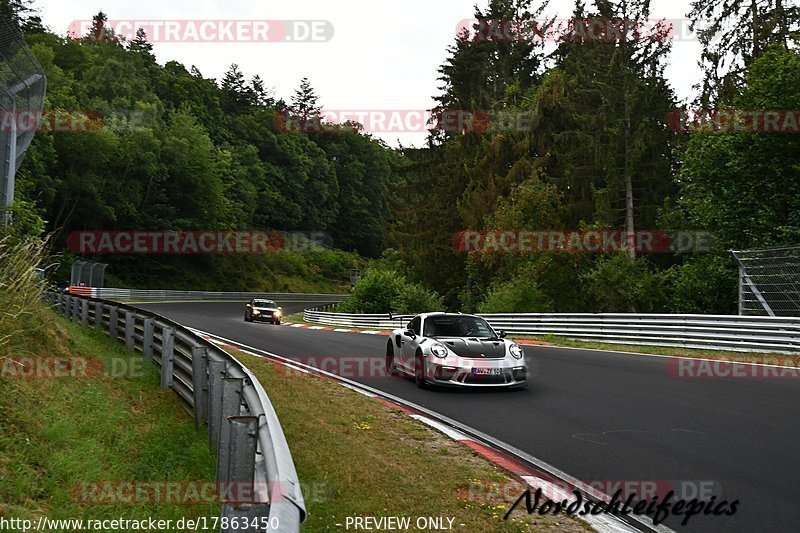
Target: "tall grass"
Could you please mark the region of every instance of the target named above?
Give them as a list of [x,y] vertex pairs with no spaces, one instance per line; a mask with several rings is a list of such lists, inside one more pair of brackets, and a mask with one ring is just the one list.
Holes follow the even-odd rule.
[[32,337],[36,338],[37,348],[56,348],[58,344],[57,331],[48,327],[42,295],[43,288],[34,270],[41,267],[46,256],[46,242],[36,239],[27,239],[21,240],[7,235],[0,238],[0,355],[8,352],[11,346],[24,349],[28,338]]

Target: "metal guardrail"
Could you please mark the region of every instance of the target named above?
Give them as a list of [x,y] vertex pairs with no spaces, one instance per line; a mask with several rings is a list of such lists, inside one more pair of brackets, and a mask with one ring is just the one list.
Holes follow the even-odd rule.
[[364,314],[350,314],[330,312],[324,310],[336,308],[336,303],[332,303],[304,310],[304,321],[308,322],[348,327],[388,329],[400,328],[416,315]]
[[277,416],[265,391],[255,376],[235,358],[214,344],[200,337],[187,328],[160,315],[117,302],[47,291],[44,299],[73,321],[105,331],[129,350],[141,352],[143,358],[160,366],[161,388],[174,390],[184,405],[193,414],[197,428],[207,425],[209,444],[217,453],[216,479],[223,501],[220,524],[222,532],[265,531],[297,532],[307,515],[299,481],[286,439]]
[[[496,329],[502,329],[513,335],[554,335],[571,339],[606,343],[772,353],[800,354],[800,318],[721,315],[618,314],[610,313],[594,314],[588,313],[572,314],[521,313],[517,314],[481,314]],[[406,323],[411,316],[363,315],[328,312],[334,306],[329,305],[304,310],[304,321],[339,326],[391,329]]]
[[110,288],[82,287],[71,287],[71,292],[88,295],[94,298],[113,300],[143,301],[154,300],[194,301],[199,300],[244,301],[256,298],[271,299],[280,302],[340,302],[347,296],[342,294],[275,293],[251,292],[186,291],[170,290],[149,290]]

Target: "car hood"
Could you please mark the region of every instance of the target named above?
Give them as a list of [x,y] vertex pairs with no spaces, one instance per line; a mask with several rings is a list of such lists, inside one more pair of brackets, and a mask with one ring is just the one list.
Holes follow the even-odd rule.
[[437,340],[445,345],[460,357],[482,359],[493,359],[504,358],[506,354],[506,349],[504,341],[500,340],[489,340],[473,338],[439,338]]

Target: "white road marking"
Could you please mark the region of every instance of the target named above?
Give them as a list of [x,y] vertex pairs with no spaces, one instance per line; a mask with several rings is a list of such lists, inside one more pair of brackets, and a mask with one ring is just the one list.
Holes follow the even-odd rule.
[[366,396],[368,397],[375,398],[378,396],[369,392],[350,385],[345,383],[341,383],[339,384],[349,389]]
[[427,417],[420,415],[412,414],[411,417],[437,430],[451,438],[457,441],[471,441],[471,439],[462,433]]

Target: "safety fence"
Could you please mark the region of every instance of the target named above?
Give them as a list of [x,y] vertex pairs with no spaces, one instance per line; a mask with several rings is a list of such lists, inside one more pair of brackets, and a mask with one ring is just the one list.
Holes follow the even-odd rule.
[[[618,314],[614,313],[590,314],[532,313],[480,315],[494,328],[515,335],[543,336],[553,335],[575,340],[620,344],[675,347],[752,352],[795,354],[800,353],[800,318],[723,315]],[[330,312],[335,306],[327,305],[304,310],[304,320],[308,322],[338,326],[385,329],[398,328],[412,317],[405,315],[375,314],[365,315]]]
[[57,311],[83,326],[105,331],[129,350],[140,352],[145,361],[154,362],[160,369],[162,389],[174,389],[184,406],[193,414],[197,428],[207,427],[209,444],[216,452],[216,479],[222,501],[222,531],[262,531],[267,530],[297,532],[306,516],[305,504],[291,454],[278,418],[264,389],[255,376],[233,356],[179,324],[157,314],[116,302],[49,291],[44,298]]
[[190,291],[170,290],[148,290],[113,288],[79,287],[69,287],[69,293],[91,297],[111,300],[140,301],[152,301],[156,300],[167,301],[197,301],[206,300],[229,301],[245,301],[255,298],[268,299],[280,302],[340,302],[347,296],[342,294],[279,293],[251,292]]
[[765,249],[735,250],[731,251],[739,266],[739,314],[751,316],[772,316],[795,317],[800,316],[800,246]]
[[11,223],[15,192],[15,177],[37,130],[44,105],[47,83],[46,77],[41,65],[27,45],[24,37],[17,25],[6,14],[0,14],[0,113],[2,117],[0,131],[0,225],[6,226]]

